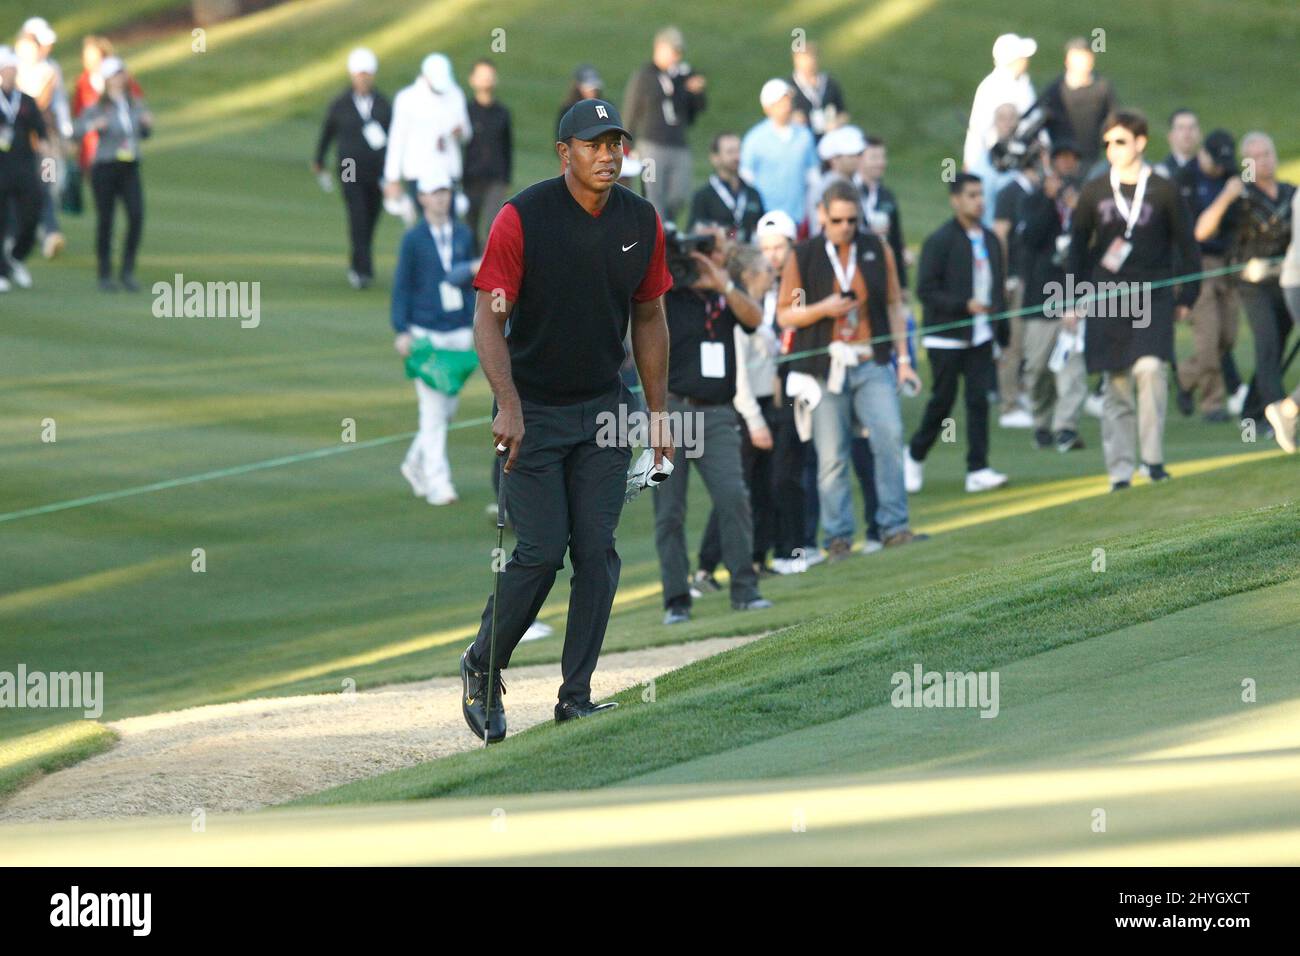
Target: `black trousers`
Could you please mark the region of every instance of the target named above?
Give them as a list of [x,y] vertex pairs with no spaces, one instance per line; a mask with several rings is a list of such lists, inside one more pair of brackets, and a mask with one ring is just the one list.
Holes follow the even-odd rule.
[[[631,449],[597,445],[598,417],[603,411],[617,416],[619,402],[631,402],[627,389],[621,385],[603,396],[573,405],[551,406],[522,401],[525,433],[513,471],[501,479],[502,502],[516,533],[516,545],[500,576],[496,631],[496,663],[507,668],[513,652],[544,603],[568,552],[573,568],[566,633],[562,656],[563,682],[558,692],[560,701],[586,702],[590,697],[590,678],[596,667],[621,570],[614,532],[621,514]],[[488,667],[494,601],[488,597],[470,659],[477,670]]]
[[341,182],[341,191],[347,214],[350,246],[350,267],[361,276],[368,278],[373,277],[372,251],[373,236],[382,210],[383,195],[378,179],[365,178],[352,182]]
[[[14,259],[21,262],[26,259],[33,246],[40,215],[43,192],[42,183],[35,174],[14,176],[6,172],[0,175],[0,249],[11,229],[14,244],[11,254]],[[0,275],[8,279],[9,273],[8,262],[0,255]]]
[[774,412],[772,463],[772,481],[775,517],[773,528],[773,555],[777,558],[790,558],[805,546],[805,506],[803,476],[806,455],[811,448],[811,442],[801,442],[795,425],[793,409],[788,403]]
[[989,421],[988,393],[996,386],[996,371],[990,341],[977,347],[928,349],[928,355],[933,383],[931,396],[926,406],[921,424],[910,442],[910,454],[915,461],[923,461],[929,453],[954,405],[960,379],[965,379],[964,394],[966,411],[967,453],[967,471],[975,471],[988,467]]
[[1260,283],[1238,282],[1238,289],[1254,339],[1255,359],[1254,386],[1243,413],[1254,410],[1256,414],[1248,417],[1260,417],[1264,406],[1281,399],[1285,394],[1282,382],[1281,364],[1292,323],[1278,279]]
[[[742,474],[750,495],[753,532],[753,561],[762,565],[775,536],[773,457],[775,449],[759,450],[753,444],[746,423],[737,416],[740,423],[741,455]],[[722,547],[717,506],[713,506],[700,545],[699,568],[712,572],[722,560]],[[775,416],[773,400],[770,396],[757,399],[769,431],[775,439]]]
[[112,234],[116,205],[119,200],[123,203],[127,217],[127,230],[122,260],[121,274],[126,275],[134,272],[135,261],[143,230],[143,196],[138,162],[112,161],[95,163],[92,167],[92,182],[97,214],[97,240],[96,244],[99,278],[108,278],[112,275],[111,260]]

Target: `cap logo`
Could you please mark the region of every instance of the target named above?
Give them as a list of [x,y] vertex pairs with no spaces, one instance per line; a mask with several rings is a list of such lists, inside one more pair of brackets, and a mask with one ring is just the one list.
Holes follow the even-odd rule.
[[596,114],[598,118],[603,118],[608,119],[608,115],[606,107],[597,105],[596,108]]

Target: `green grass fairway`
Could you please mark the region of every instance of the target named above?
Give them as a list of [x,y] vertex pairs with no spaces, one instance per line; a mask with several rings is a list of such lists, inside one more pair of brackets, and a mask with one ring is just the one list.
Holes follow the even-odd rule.
[[[990,720],[971,710],[871,707],[849,717],[626,780],[627,786],[746,780],[890,770],[903,774],[949,771],[971,772],[1066,762],[1116,763],[1193,756],[1229,756],[1249,750],[1252,736],[1282,731],[1290,735],[1267,748],[1300,747],[1300,674],[1294,666],[1300,647],[1295,612],[1300,581],[1295,580],[1207,603],[1076,644],[1062,647],[999,668],[1001,713]],[[1258,703],[1243,703],[1242,679],[1257,681]]]
[[[189,29],[167,24],[179,0],[50,0],[64,75],[74,80],[82,34],[111,31],[153,106],[158,134],[142,148],[146,219],[137,297],[95,291],[93,213],[62,217],[70,247],[57,261],[30,260],[36,289],[0,296],[0,669],[103,671],[106,720],[256,696],[325,692],[453,673],[491,586],[490,436],[481,424],[453,431],[449,447],[461,504],[437,510],[413,498],[396,470],[417,417],[414,395],[391,348],[387,294],[401,228],[390,216],[377,229],[377,287],[357,294],[345,284],[345,223],[339,195],[323,196],[307,169],[325,105],[343,86],[346,51],[366,43],[381,57],[379,84],[390,95],[411,80],[430,49],[448,51],[462,80],[474,57],[494,55],[516,126],[516,188],[556,173],[551,125],[575,64],[589,60],[601,70],[616,101],[661,23],[680,24],[692,63],[710,76],[710,108],[691,134],[700,184],[712,134],[756,123],[761,82],[787,70],[791,29],[806,29],[845,88],[855,120],[890,141],[890,174],[913,249],[949,214],[939,171],[960,149],[966,113],[998,32],[1033,33],[1041,44],[1032,74],[1040,89],[1059,71],[1059,48],[1070,36],[1104,28],[1107,48],[1097,67],[1158,126],[1176,105],[1200,107],[1203,127],[1262,128],[1275,134],[1286,177],[1300,179],[1300,141],[1290,81],[1300,28],[1300,7],[1286,0],[1089,5],[1048,0],[1018,11],[994,0],[823,0],[817,3],[670,3],[633,18],[622,0],[557,5],[438,0],[295,0],[206,30],[206,50],[195,53]],[[1211,426],[1172,415],[1166,456],[1176,481],[1107,497],[1097,421],[1085,417],[1081,454],[1034,453],[1026,433],[992,430],[992,464],[1012,476],[1007,489],[973,498],[961,490],[963,445],[935,449],[912,518],[932,542],[764,584],[772,611],[734,614],[723,597],[702,599],[689,626],[663,628],[649,500],[628,507],[618,533],[624,575],[604,648],[614,650],[795,626],[723,663],[692,668],[660,684],[663,727],[632,705],[616,718],[636,745],[608,759],[622,733],[549,765],[554,733],[526,734],[486,759],[415,772],[387,796],[613,783],[864,713],[897,656],[942,650],[955,663],[1025,667],[1034,654],[1286,578],[1297,565],[1295,508],[1241,515],[1295,500],[1298,463],[1229,425]],[[107,730],[86,730],[77,711],[0,711],[0,790],[108,744]],[[180,273],[186,281],[259,282],[261,321],[154,317],[150,287]],[[465,391],[458,419],[469,424],[489,413],[490,394],[478,376]],[[569,575],[562,571],[541,618],[563,632]],[[729,699],[755,718],[719,737],[713,706]],[[560,637],[522,646],[519,664],[559,660]],[[689,540],[697,543],[708,513],[699,479],[692,485]],[[1092,549],[1115,540],[1110,571],[1098,579],[1086,572]],[[0,29],[12,31],[33,10],[0,0]],[[1248,375],[1253,347],[1243,322],[1236,358]],[[914,618],[917,595],[940,595],[930,617]],[[987,641],[964,638],[975,624],[997,627]],[[923,408],[919,398],[903,403],[909,429]],[[497,27],[506,30],[504,52],[488,49]],[[343,421],[355,422],[356,444],[342,441]],[[56,423],[57,442],[41,441],[45,421]],[[207,570],[191,570],[200,547]]]
[[[298,802],[328,803],[581,789],[634,781],[656,771],[673,781],[726,779],[731,755],[748,746],[756,750],[756,776],[798,773],[786,753],[822,754],[794,736],[834,735],[836,722],[854,725],[844,735],[861,739],[825,750],[833,770],[893,768],[998,764],[1023,747],[1018,738],[1044,716],[1064,738],[1036,740],[1039,757],[1098,743],[1072,740],[1078,712],[1091,706],[1062,692],[1108,693],[1112,678],[1088,669],[1113,666],[1118,674],[1150,667],[1151,686],[1126,708],[1144,714],[1133,734],[1176,723],[1195,713],[1212,720],[1235,700],[1241,676],[1263,681],[1296,652],[1296,627],[1285,616],[1300,570],[1300,507],[1292,505],[1182,526],[1176,530],[1105,541],[1106,571],[1094,572],[1091,552],[1070,548],[896,594],[777,632],[761,641],[666,675],[657,682],[653,701],[637,687],[618,696],[623,706],[615,713],[570,727],[542,726],[516,736],[486,752],[471,752],[349,784]],[[983,719],[969,712],[888,711],[892,675],[918,663],[927,671],[971,671],[1026,667],[1006,674],[1007,698],[1036,708],[1029,720]],[[1219,634],[1234,611],[1251,616],[1228,633],[1246,635],[1240,648]],[[1274,686],[1272,702],[1281,703],[1295,692],[1293,676]],[[1241,603],[1200,614],[1208,601],[1237,594]],[[1257,589],[1281,584],[1255,607]],[[703,759],[701,777],[684,763]],[[1153,706],[1167,697],[1173,710]],[[881,737],[896,734],[895,749]],[[874,719],[883,729],[863,728]]]

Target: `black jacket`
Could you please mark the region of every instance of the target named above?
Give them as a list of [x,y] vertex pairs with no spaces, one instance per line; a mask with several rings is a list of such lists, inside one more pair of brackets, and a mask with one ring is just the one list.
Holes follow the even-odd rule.
[[[1059,264],[1054,262],[1057,252],[1057,239],[1065,230],[1058,204],[1041,190],[1037,190],[1024,198],[1021,210],[1021,224],[1018,229],[1021,254],[1022,275],[1025,291],[1023,304],[1027,307],[1044,305],[1055,288],[1049,290],[1049,285],[1059,282],[1064,290],[1065,272],[1063,261]],[[1024,315],[1024,319],[1059,318],[1059,312],[1047,317],[1041,312],[1029,312]]]
[[[882,184],[877,189],[876,212],[889,216],[889,227],[887,240],[893,253],[900,286],[905,290],[908,286],[908,275],[904,257],[905,245],[901,223],[901,216],[897,200],[894,193]],[[854,183],[859,189],[862,209],[862,218],[859,224],[860,232],[870,231],[866,216],[866,206],[869,193],[864,184],[855,178]]]
[[[349,88],[332,101],[327,111],[316,149],[315,161],[324,167],[326,154],[331,142],[337,140],[337,162],[336,174],[340,172],[342,160],[349,159],[355,160],[357,181],[377,180],[381,178],[387,148],[373,150],[361,132],[365,124],[353,99],[353,91]],[[392,117],[391,102],[377,89],[372,91],[371,119],[379,123],[387,135]]]
[[[918,269],[916,293],[924,308],[922,328],[942,337],[972,341],[974,315],[966,307],[973,294],[972,243],[954,217],[928,237],[923,246]],[[988,252],[992,274],[990,315],[1005,312],[1005,266],[998,237],[989,229],[980,225]],[[1010,342],[1010,329],[1004,317],[991,322],[996,341],[1004,347]],[[945,327],[951,323],[965,323],[955,327]]]
[[472,129],[472,136],[464,150],[464,179],[467,183],[477,181],[496,181],[510,183],[512,175],[513,157],[512,124],[510,112],[500,101],[495,101],[489,106],[484,106],[471,96],[466,107]]
[[[705,93],[692,93],[686,87],[686,81],[692,74],[688,66],[683,65],[682,72],[670,77],[662,73],[652,62],[648,62],[636,71],[629,80],[624,100],[622,115],[625,127],[632,135],[634,143],[646,141],[669,146],[687,146],[686,130],[707,106]],[[660,80],[661,75],[668,79],[672,92],[666,95]]]

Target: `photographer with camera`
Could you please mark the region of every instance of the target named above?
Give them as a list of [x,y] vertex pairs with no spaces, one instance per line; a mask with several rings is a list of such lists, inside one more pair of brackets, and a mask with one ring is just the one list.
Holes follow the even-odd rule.
[[[724,230],[713,228],[685,237],[666,229],[666,261],[675,285],[664,297],[670,338],[667,412],[672,418],[699,422],[700,455],[692,463],[699,469],[717,515],[724,562],[730,573],[730,598],[734,610],[751,610],[772,607],[759,593],[753,562],[753,534],[750,498],[742,469],[740,432],[733,401],[736,389],[736,359],[734,331],[738,322],[748,333],[759,326],[763,309],[734,282],[723,267],[728,251]],[[660,564],[666,626],[690,620],[691,601],[685,520],[691,458],[683,454],[674,481],[665,483],[654,495],[656,547]]]
[[[1192,415],[1197,392],[1205,422],[1229,422],[1223,365],[1235,346],[1241,305],[1234,276],[1214,273],[1201,279],[1201,290],[1189,316],[1195,346],[1193,355],[1183,360],[1177,367],[1177,406],[1183,415]],[[1233,176],[1236,164],[1234,139],[1228,131],[1219,129],[1210,133],[1199,150],[1196,161],[1185,166],[1173,177],[1189,207],[1193,223],[1212,204]],[[1226,264],[1229,237],[1233,231],[1229,220],[1200,241],[1203,271],[1219,273]]]
[[1255,131],[1243,135],[1241,149],[1246,168],[1254,173],[1249,183],[1240,176],[1231,177],[1216,198],[1196,220],[1195,233],[1198,242],[1215,234],[1230,215],[1229,260],[1246,266],[1238,275],[1238,288],[1255,343],[1255,380],[1242,415],[1255,420],[1263,416],[1265,407],[1281,400],[1286,395],[1282,382],[1282,358],[1292,325],[1280,285],[1281,263],[1292,237],[1292,201],[1297,186],[1277,178],[1278,157],[1273,141],[1265,132]]
[[[876,515],[885,547],[903,545],[915,539],[909,525],[907,497],[903,481],[902,425],[897,390],[920,387],[906,347],[906,321],[893,251],[873,232],[859,232],[861,211],[858,189],[849,182],[832,182],[824,192],[819,212],[823,233],[796,245],[783,270],[778,301],[777,322],[782,328],[795,330],[788,351],[792,353],[814,352],[789,362],[788,391],[794,392],[797,372],[819,397],[812,410],[813,443],[817,454],[820,515],[830,562],[842,560],[851,554],[854,520],[848,469],[855,421],[869,431],[878,503]],[[891,366],[891,345],[898,358],[897,373]]]
[[1019,235],[1024,281],[1024,305],[1035,309],[1024,315],[1025,384],[1030,398],[1035,445],[1039,450],[1054,447],[1062,453],[1085,447],[1078,433],[1078,420],[1088,392],[1078,317],[1049,303],[1049,292],[1057,282],[1062,289],[1066,281],[1065,268],[1073,213],[1078,199],[1080,162],[1072,144],[1060,143],[1053,146],[1051,163],[1044,175],[1042,189],[1031,193],[1024,201]]

